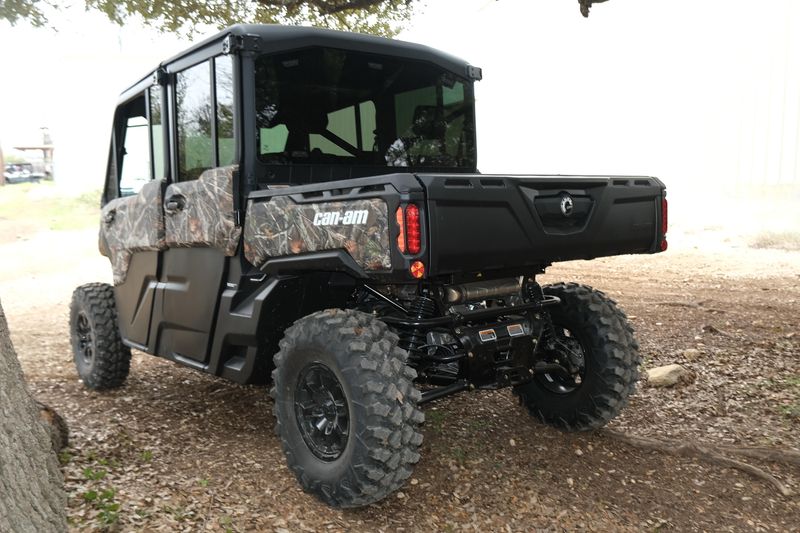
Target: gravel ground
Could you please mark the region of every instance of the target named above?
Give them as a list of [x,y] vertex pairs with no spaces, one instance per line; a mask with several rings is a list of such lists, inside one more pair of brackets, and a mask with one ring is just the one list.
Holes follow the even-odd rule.
[[[108,262],[96,254],[96,233],[92,230],[44,234],[0,243],[0,293],[19,355],[34,395],[65,415],[71,430],[71,447],[61,455],[69,496],[70,523],[73,529],[271,531],[562,531],[799,531],[800,496],[782,497],[771,486],[744,473],[697,460],[629,447],[602,433],[566,434],[536,423],[506,391],[465,393],[427,405],[422,459],[408,485],[387,500],[364,509],[345,511],[329,509],[301,491],[285,464],[273,430],[272,404],[263,388],[237,385],[135,352],[128,384],[115,392],[87,392],[76,378],[68,345],[67,308],[71,290],[82,282],[109,280]],[[678,362],[696,377],[690,384],[668,389],[642,386],[626,411],[609,426],[624,432],[686,442],[771,446],[784,449],[800,448],[800,252],[749,249],[708,236],[657,256],[633,256],[556,265],[542,281],[580,281],[604,290],[623,306],[636,328],[646,368]],[[800,494],[800,467],[748,460],[776,477]]]

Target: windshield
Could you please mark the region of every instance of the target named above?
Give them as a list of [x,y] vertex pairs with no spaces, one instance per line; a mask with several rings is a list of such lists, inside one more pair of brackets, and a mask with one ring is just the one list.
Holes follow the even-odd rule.
[[476,167],[472,87],[470,82],[432,64],[327,48],[312,48],[278,55],[261,55],[256,62],[256,103],[259,158],[266,164],[301,164],[326,163],[356,165],[377,165],[395,167],[472,169]]

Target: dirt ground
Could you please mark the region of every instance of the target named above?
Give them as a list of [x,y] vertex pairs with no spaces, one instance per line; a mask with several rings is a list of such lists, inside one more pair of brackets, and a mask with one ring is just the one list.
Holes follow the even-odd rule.
[[[799,531],[800,496],[783,497],[771,486],[740,471],[696,460],[630,447],[602,433],[566,434],[541,425],[518,406],[508,391],[466,393],[426,405],[422,457],[409,484],[386,501],[360,510],[333,511],[302,492],[285,465],[273,428],[272,405],[264,388],[236,385],[135,352],[128,384],[116,391],[101,394],[85,390],[76,377],[68,344],[67,318],[70,293],[78,283],[110,279],[108,262],[97,255],[95,230],[8,236],[0,245],[0,296],[10,322],[13,339],[34,395],[65,415],[71,430],[71,446],[61,457],[69,495],[70,524],[74,529],[281,531],[562,531]],[[679,362],[694,373],[694,382],[670,389],[641,386],[626,412],[609,426],[631,434],[705,443],[800,448],[800,252],[754,249],[709,233],[673,239],[673,250],[657,256],[631,256],[558,265],[549,270],[543,281],[576,280],[604,290],[621,304],[635,325],[646,367]],[[800,466],[748,460],[800,494]]]

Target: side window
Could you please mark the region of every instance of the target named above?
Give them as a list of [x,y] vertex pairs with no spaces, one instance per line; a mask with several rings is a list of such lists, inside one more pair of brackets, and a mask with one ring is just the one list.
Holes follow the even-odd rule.
[[120,120],[124,123],[123,132],[123,146],[120,151],[118,161],[121,168],[119,186],[120,196],[127,196],[138,193],[142,186],[151,179],[151,166],[148,127],[145,110],[145,99],[143,94],[129,103],[123,108]]
[[211,95],[210,64],[205,62],[176,74],[176,105],[178,173],[178,181],[182,181],[196,179],[204,171],[214,166],[214,143],[212,137],[212,122],[215,116]]
[[214,167],[232,165],[236,160],[236,146],[234,120],[234,73],[232,56],[220,56],[180,72],[176,76],[175,89],[177,134],[178,182],[196,179],[206,170]]
[[232,56],[222,56],[215,59],[215,81],[216,103],[217,137],[217,153],[219,166],[231,165],[235,160],[234,117],[233,60]]

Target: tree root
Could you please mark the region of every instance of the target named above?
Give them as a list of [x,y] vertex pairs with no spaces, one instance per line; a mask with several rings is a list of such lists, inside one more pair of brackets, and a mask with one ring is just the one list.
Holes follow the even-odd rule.
[[655,302],[654,306],[655,305],[660,306],[679,307],[683,307],[696,309],[701,308],[702,302],[681,301],[663,301],[661,302]]
[[760,447],[739,447],[722,445],[717,447],[720,450],[729,453],[748,457],[758,459],[789,464],[800,465],[800,452],[792,450],[784,450],[772,448]]
[[797,465],[800,464],[800,452],[795,451],[753,447],[714,446],[689,442],[670,441],[640,436],[631,435],[608,429],[603,429],[600,433],[633,447],[648,450],[660,451],[669,455],[687,457],[696,457],[720,466],[734,468],[769,483],[784,497],[789,497],[793,495],[793,491],[765,470],[744,462],[724,456],[721,452],[754,458]]
[[708,312],[724,314],[727,311],[721,309],[709,307],[705,307],[706,301],[700,301],[696,302],[692,301],[662,301],[660,302],[656,302],[652,305],[674,307],[683,307],[692,309],[696,309]]

